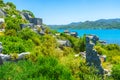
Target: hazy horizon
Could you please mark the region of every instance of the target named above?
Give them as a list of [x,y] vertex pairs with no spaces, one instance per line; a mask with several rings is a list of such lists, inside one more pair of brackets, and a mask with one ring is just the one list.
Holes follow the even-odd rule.
[[10,1],[8,2],[13,2],[16,6],[18,10],[22,10],[24,9],[32,11],[35,15],[37,17],[39,17],[43,19],[43,23],[47,24],[48,25],[55,25],[64,24],[68,24],[72,22],[80,22],[89,21],[93,21],[101,19],[111,19],[120,18],[120,9],[119,11],[120,5],[119,6],[120,0],[41,0],[37,1],[31,0],[4,0],[5,2]]

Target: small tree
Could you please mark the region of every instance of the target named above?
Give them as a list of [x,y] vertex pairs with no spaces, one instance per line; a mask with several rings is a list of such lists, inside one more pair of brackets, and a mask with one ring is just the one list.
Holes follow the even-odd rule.
[[11,2],[7,2],[6,5],[9,5],[12,9],[16,9],[16,6]]
[[3,0],[0,0],[0,7],[3,7],[4,5],[4,4]]
[[13,29],[9,29],[11,30],[6,30],[5,33],[5,35],[13,36],[17,36],[16,35],[17,32]]

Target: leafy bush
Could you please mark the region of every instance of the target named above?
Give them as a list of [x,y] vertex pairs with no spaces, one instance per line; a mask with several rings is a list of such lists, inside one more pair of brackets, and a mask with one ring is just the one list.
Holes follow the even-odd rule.
[[120,46],[116,44],[109,44],[104,47],[108,50],[120,50]]
[[10,55],[12,60],[14,60],[18,58],[18,55],[15,53],[11,54]]
[[29,28],[25,28],[23,29],[19,32],[18,33],[17,35],[19,35],[17,36],[25,40],[32,39],[35,37],[38,37],[39,38],[38,34],[33,31],[33,30]]
[[112,59],[111,63],[116,64],[120,64],[120,56],[113,56]]
[[[79,64],[81,60],[81,59],[82,58],[78,57],[75,58],[73,54],[69,54],[66,56],[59,57],[61,58],[59,59],[61,64],[65,66],[71,70],[72,74],[75,79],[73,80],[81,80],[79,78],[79,74],[80,68],[79,70],[80,64]],[[84,60],[83,59],[83,61],[84,61]]]
[[6,30],[5,33],[5,35],[10,36],[16,36],[17,34],[17,32],[13,29],[9,29],[11,30]]
[[20,25],[22,22],[22,20],[18,18],[16,18],[9,16],[11,17],[6,17],[5,19],[6,25],[5,29],[7,30],[14,29],[15,31],[19,31],[20,29]]
[[100,46],[95,46],[94,48],[96,49],[99,55],[107,54],[107,51]]
[[98,72],[94,66],[89,67],[91,66],[86,66],[86,64],[82,62],[80,62],[80,69],[79,74],[80,80],[102,80],[103,76],[102,78],[102,75],[97,75],[96,73]]
[[61,35],[57,38],[62,39],[69,40],[71,44],[73,49],[75,50],[73,51],[80,52],[85,51],[85,46],[86,42],[85,41],[85,36],[87,35],[81,36],[83,37],[78,38],[64,34],[65,33],[61,33]]
[[3,50],[2,53],[6,54],[15,53],[19,53],[27,51],[31,51],[34,46],[34,43],[30,40],[22,40],[22,39],[18,37],[8,36],[2,36],[1,38],[0,36],[0,41],[1,41],[3,46]]
[[4,6],[5,5],[3,1],[4,0],[0,0],[0,8]]
[[72,76],[70,70],[58,63],[57,59],[50,57],[39,57],[38,61],[34,63],[28,60],[26,61],[20,61],[17,63],[5,63],[4,65],[0,66],[0,79],[2,80],[6,79],[4,80],[9,80],[7,79],[12,80],[10,79],[15,80],[34,80],[32,79],[38,80],[36,79],[42,80],[40,79],[45,80],[72,80]]
[[63,55],[66,56],[70,54],[72,54],[73,56],[74,52],[73,49],[69,47],[63,47],[63,51],[64,51]]
[[41,43],[40,39],[37,37],[33,37],[32,40],[38,47]]
[[115,80],[119,80],[120,78],[120,64],[117,64],[113,66],[112,71],[112,76],[114,79]]
[[4,32],[0,32],[0,36],[4,36]]
[[[107,61],[112,63],[113,65],[115,63],[116,65],[116,61],[118,64],[119,60],[118,62],[119,59],[118,58],[116,59],[114,58],[118,56],[119,58],[120,54],[120,51],[115,49],[116,50],[107,50],[107,53],[105,54],[107,57]],[[117,61],[117,59],[118,59],[118,60]]]
[[16,9],[16,6],[11,2],[7,2],[6,5],[9,5],[12,9]]

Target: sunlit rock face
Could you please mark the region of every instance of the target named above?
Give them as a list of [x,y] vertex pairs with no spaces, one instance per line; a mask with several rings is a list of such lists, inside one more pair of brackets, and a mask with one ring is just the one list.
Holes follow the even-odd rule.
[[101,74],[103,74],[104,71],[101,65],[101,62],[99,56],[97,52],[94,48],[94,47],[96,44],[96,42],[100,39],[95,35],[87,35],[86,38],[86,62],[88,66],[94,66],[97,70],[98,68],[98,73]]

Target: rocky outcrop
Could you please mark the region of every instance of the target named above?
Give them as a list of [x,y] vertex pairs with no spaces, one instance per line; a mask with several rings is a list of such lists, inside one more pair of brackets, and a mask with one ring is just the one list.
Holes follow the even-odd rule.
[[71,44],[69,40],[57,40],[58,43],[60,48],[64,47],[62,46],[71,47]]
[[29,20],[29,19],[33,17],[31,16],[30,16],[28,12],[21,12],[21,14],[20,14],[23,19]]
[[16,58],[14,59],[11,58],[15,56],[11,55],[5,54],[2,54],[2,48],[3,50],[2,43],[1,41],[0,43],[0,65],[4,63],[2,62],[11,61],[18,61],[26,58],[25,57],[25,56],[30,54],[30,52],[25,52],[18,54],[16,54]]
[[10,55],[4,54],[1,53],[0,56],[3,62],[8,61],[10,61],[11,58]]
[[24,52],[19,54],[18,53],[18,57],[17,60],[21,60],[25,58],[25,56],[30,54],[30,52]]
[[16,59],[12,59],[13,56],[12,55],[4,54],[0,54],[1,59],[3,62],[10,61],[18,61],[26,58],[25,57],[25,56],[30,54],[30,52],[25,52],[21,53],[17,55],[16,54],[17,58]]
[[0,18],[0,24],[5,22],[4,18]]
[[38,25],[42,26],[42,19],[40,18],[31,18],[30,17],[29,22],[35,24],[33,25]]
[[23,29],[27,27],[32,29],[34,31],[41,35],[44,35],[45,33],[44,29],[45,29],[42,25],[42,19],[40,18],[28,18],[30,19],[26,19],[30,22],[27,24],[20,24],[21,29]]
[[2,17],[6,16],[5,12],[0,8],[0,17]]
[[64,32],[67,36],[68,35],[76,37],[78,36],[78,33],[76,32],[72,32],[74,31],[70,32],[69,30],[64,30]]
[[97,52],[94,48],[94,47],[96,44],[96,42],[100,39],[95,35],[87,35],[86,38],[86,62],[88,66],[93,66],[97,69],[99,74],[103,74],[104,72],[103,67],[102,69],[101,62],[99,56]]

